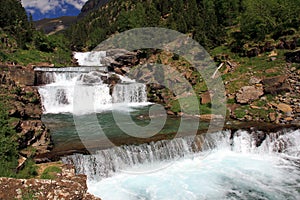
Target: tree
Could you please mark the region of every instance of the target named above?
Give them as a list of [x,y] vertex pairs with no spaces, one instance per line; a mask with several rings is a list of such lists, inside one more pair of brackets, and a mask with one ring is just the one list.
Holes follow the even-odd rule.
[[32,30],[28,21],[27,15],[25,10],[22,6],[20,1],[18,0],[0,0],[0,28],[1,28],[8,33],[13,35],[17,42],[20,47],[23,48],[25,47],[25,43],[31,41],[32,39]]

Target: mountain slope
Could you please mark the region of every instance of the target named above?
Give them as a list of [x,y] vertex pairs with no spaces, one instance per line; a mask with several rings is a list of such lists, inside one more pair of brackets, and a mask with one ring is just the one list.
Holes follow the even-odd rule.
[[53,34],[62,31],[66,29],[76,22],[77,18],[76,16],[61,16],[63,17],[55,18],[50,18],[52,19],[46,18],[41,20],[35,21],[34,22],[35,27],[39,30],[42,30],[44,33],[49,34]]
[[87,1],[84,5],[81,10],[81,12],[78,16],[78,18],[81,18],[85,16],[89,13],[95,10],[96,10],[109,2],[111,0],[91,0]]

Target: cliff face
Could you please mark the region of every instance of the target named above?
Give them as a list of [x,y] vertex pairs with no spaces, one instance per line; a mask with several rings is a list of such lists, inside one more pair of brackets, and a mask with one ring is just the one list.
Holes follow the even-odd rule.
[[[39,94],[37,90],[34,86],[35,79],[33,69],[29,69],[21,66],[1,66],[0,82],[1,100],[3,105],[5,105],[11,119],[12,123],[11,123],[17,134],[19,148],[19,152],[23,157],[27,158],[31,156],[36,156],[50,151],[52,147],[49,131],[41,120],[42,110],[41,102]],[[39,162],[43,160],[35,160]]]

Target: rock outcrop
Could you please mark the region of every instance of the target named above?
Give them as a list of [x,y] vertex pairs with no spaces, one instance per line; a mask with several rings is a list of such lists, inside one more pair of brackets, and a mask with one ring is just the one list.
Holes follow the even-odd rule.
[[137,65],[139,62],[139,60],[137,56],[139,54],[136,52],[131,52],[124,49],[112,49],[106,51],[106,56],[101,62],[104,66],[108,66],[108,70],[111,71],[113,71],[118,74],[123,75],[129,72],[130,68]]
[[75,200],[101,200],[87,192],[87,186],[86,182],[87,178],[85,175],[75,175],[75,171],[73,167],[74,166],[66,165],[62,167],[62,173],[58,174],[56,180],[34,179],[22,179],[4,178],[0,178],[0,199],[10,200],[21,199],[27,199],[50,200],[56,199]]
[[[2,97],[1,101],[7,108],[9,116],[13,119],[12,121],[12,125],[18,135],[17,139],[18,138],[20,154],[26,158],[45,153],[49,152],[52,148],[52,144],[50,136],[49,131],[46,127],[41,121],[42,109],[40,97],[38,92],[36,88],[32,87],[34,84],[34,70],[19,66],[1,66],[0,83],[0,89],[3,96]],[[30,148],[27,147],[34,147]]]

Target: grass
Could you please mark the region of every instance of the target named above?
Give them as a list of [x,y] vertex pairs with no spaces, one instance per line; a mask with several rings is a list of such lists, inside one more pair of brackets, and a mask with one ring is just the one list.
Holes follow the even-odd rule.
[[[224,62],[226,60],[222,60],[222,55],[227,55],[229,60],[236,62],[239,65],[229,73],[221,75],[224,82],[228,81],[230,83],[226,87],[227,93],[236,93],[240,88],[244,86],[249,85],[249,81],[251,77],[256,77],[262,79],[266,77],[271,77],[285,74],[285,69],[286,63],[284,54],[289,50],[276,50],[277,55],[276,60],[270,61],[270,52],[263,53],[258,56],[249,58],[240,56],[237,54],[230,51],[229,47],[225,46],[221,46],[214,49],[210,52],[213,56],[217,56],[219,61]],[[220,70],[220,72],[224,72],[225,68],[225,64]],[[293,63],[292,67],[296,67],[297,70],[299,66],[294,64]]]
[[48,63],[52,63],[56,66],[64,66],[71,65],[71,53],[60,50],[57,51],[52,53],[44,52],[35,49],[29,50],[25,50],[19,49],[12,53],[7,53],[1,52],[0,57],[0,61],[5,62],[12,62],[16,64],[25,65],[44,62]]
[[241,119],[245,117],[245,116],[248,112],[250,108],[250,106],[248,105],[242,105],[244,106],[239,107],[234,111],[236,118]]
[[40,177],[42,179],[49,179],[53,180],[57,178],[57,174],[62,172],[62,169],[60,167],[56,166],[50,166],[46,168],[42,173]]
[[[186,97],[175,100],[173,100],[170,102],[172,106],[171,105],[171,110],[176,113],[181,112],[183,112],[187,114],[211,114],[210,104],[206,104],[202,105],[200,103],[199,97],[197,98],[190,96],[191,97]],[[180,101],[181,103],[181,104],[179,103]]]

